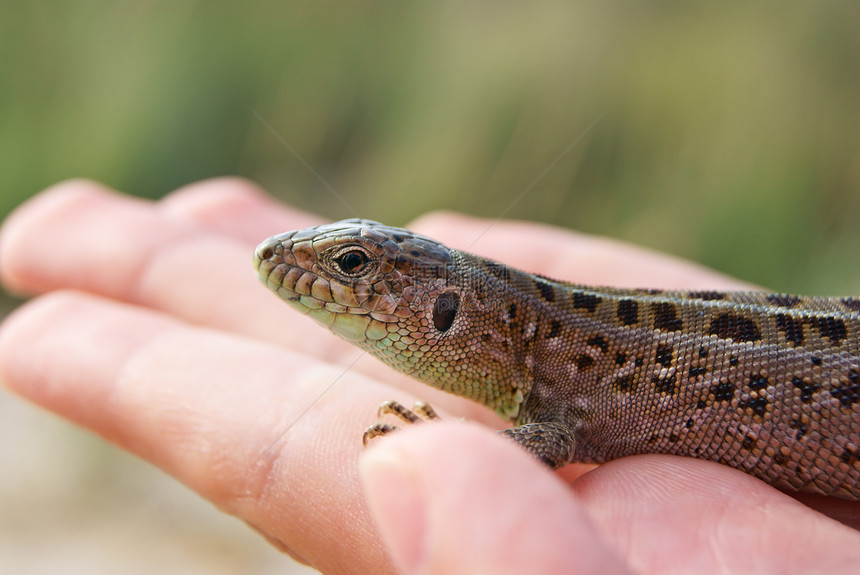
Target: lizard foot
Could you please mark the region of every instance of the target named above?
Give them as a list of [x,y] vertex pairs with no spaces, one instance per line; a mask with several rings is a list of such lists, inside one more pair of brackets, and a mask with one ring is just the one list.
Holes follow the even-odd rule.
[[[419,423],[426,420],[434,420],[439,418],[434,409],[427,403],[420,401],[416,402],[412,410],[408,409],[397,401],[390,400],[382,403],[378,410],[378,417],[381,418],[388,414],[394,415],[403,421],[410,424]],[[362,438],[363,445],[367,445],[369,441],[376,437],[385,435],[399,428],[393,425],[377,422],[366,429]]]

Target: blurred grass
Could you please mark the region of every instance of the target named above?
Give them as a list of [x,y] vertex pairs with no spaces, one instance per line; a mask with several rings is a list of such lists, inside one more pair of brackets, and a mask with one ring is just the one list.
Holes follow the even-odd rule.
[[354,216],[268,130],[267,123],[363,216],[399,224],[428,209],[448,208],[497,217],[597,117],[603,119],[509,214],[622,238],[688,257],[751,281],[788,291],[837,294],[858,291],[860,247],[860,76],[858,72],[860,6],[854,1],[781,4],[775,2],[518,4],[361,2],[348,4],[195,1],[118,3],[94,1],[11,3],[0,8],[3,63],[0,215],[53,182],[77,175],[94,178],[133,194],[154,198],[186,183],[222,174],[243,174],[290,202],[335,218]]
[[[179,186],[205,178],[234,173],[252,179],[286,201],[335,219],[355,216],[279,140],[284,139],[362,216],[400,225],[426,210],[441,208],[543,221],[627,240],[690,258],[744,279],[783,291],[823,294],[860,294],[860,33],[860,4],[853,0],[788,3],[768,1],[705,3],[677,2],[400,3],[391,1],[346,3],[229,1],[117,2],[113,1],[0,3],[0,217],[37,191],[68,177],[88,177],[133,194],[156,198]],[[603,119],[520,201],[508,207],[598,117]]]

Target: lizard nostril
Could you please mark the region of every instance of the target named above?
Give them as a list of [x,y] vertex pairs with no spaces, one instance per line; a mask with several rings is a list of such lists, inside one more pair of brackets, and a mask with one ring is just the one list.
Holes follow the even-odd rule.
[[268,238],[258,245],[255,250],[255,259],[258,261],[267,261],[275,255],[275,247],[278,242],[275,238]]

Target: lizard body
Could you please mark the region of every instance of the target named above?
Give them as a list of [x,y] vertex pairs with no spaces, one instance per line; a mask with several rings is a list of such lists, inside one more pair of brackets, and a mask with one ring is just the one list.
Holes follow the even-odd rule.
[[703,458],[735,467],[781,487],[860,500],[860,298],[805,297],[761,292],[664,291],[588,287],[557,281],[509,268],[503,264],[449,248],[429,238],[367,220],[354,219],[273,236],[256,247],[255,263],[261,280],[285,301],[386,363],[433,386],[485,404],[515,425],[504,432],[555,469],[571,462],[603,462],[630,454],[661,453]]

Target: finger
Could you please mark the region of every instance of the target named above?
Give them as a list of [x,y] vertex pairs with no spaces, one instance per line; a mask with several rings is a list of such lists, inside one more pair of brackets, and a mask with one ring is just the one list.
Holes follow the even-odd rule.
[[[295,313],[267,294],[255,277],[250,262],[252,245],[219,236],[161,213],[154,203],[117,194],[93,182],[71,180],[41,194],[12,214],[3,227],[0,243],[0,277],[11,289],[28,293],[43,293],[58,289],[75,289],[161,310],[191,322],[247,334],[305,351],[346,347],[324,330],[318,330],[310,319]],[[313,334],[310,338],[298,335],[303,331]]]
[[14,313],[0,329],[0,382],[34,402],[88,428],[164,469],[229,513],[239,516],[286,550],[328,573],[386,572],[387,560],[362,502],[355,463],[361,448],[361,432],[376,407],[391,391],[354,373],[272,346],[202,328],[189,327],[160,314],[72,292],[59,292],[30,302]]
[[62,288],[74,288],[95,291],[96,285],[103,294],[115,297],[131,297],[129,279],[136,275],[145,259],[162,246],[177,243],[192,232],[187,227],[175,225],[157,225],[148,201],[114,195],[97,184],[85,181],[70,181],[56,186],[38,195],[18,208],[8,217],[0,231],[0,277],[8,289],[31,294]]
[[[440,391],[427,388],[366,356],[308,318],[291,309],[259,284],[250,262],[254,245],[244,240],[219,235],[198,225],[208,209],[209,220],[223,221],[213,213],[244,213],[240,220],[247,222],[271,207],[271,202],[260,194],[228,183],[208,185],[236,188],[232,193],[219,193],[221,207],[205,206],[205,193],[190,191],[184,208],[173,207],[161,208],[158,204],[117,194],[90,181],[73,181],[55,186],[16,211],[0,231],[0,278],[13,289],[33,293],[72,288],[163,311],[184,320],[251,336],[342,365],[355,363],[358,370],[395,383],[408,392],[420,389],[427,401],[484,421],[497,421],[487,411]],[[289,220],[291,210],[279,209],[279,217]],[[294,223],[306,222],[307,215],[298,213]],[[195,214],[190,220],[178,217],[179,212]]]
[[348,349],[339,340],[269,295],[256,279],[250,261],[253,247],[251,243],[213,234],[189,222],[165,215],[154,203],[117,194],[92,182],[73,181],[56,186],[17,210],[3,226],[0,243],[0,277],[10,289],[30,293],[44,293],[51,290],[71,288],[161,310],[191,322],[247,334],[309,352],[334,348],[340,352]]
[[327,221],[319,216],[290,207],[276,201],[253,183],[240,178],[223,177],[190,184],[167,195],[158,203],[163,212],[183,221],[192,222],[212,232],[244,242],[250,245],[256,245],[269,236],[293,229],[299,229],[323,224]]
[[575,481],[572,486],[603,533],[623,549],[634,571],[662,573],[676,571],[702,573],[715,572],[834,573],[855,572],[860,555],[860,533],[808,508],[790,497],[739,471],[712,462],[668,456],[649,455],[630,457],[605,464]]
[[[422,217],[406,226],[457,248],[482,255],[537,273],[593,285],[644,286],[671,288],[750,289],[754,287],[694,263],[615,240],[597,237],[540,224],[475,218],[451,212],[435,212]],[[251,183],[235,178],[220,178],[187,186],[167,196],[163,202],[180,216],[232,236],[260,242],[262,228],[276,232],[322,224],[322,218],[295,210],[273,201]]]
[[387,438],[362,456],[360,472],[369,507],[401,573],[427,574],[520,573],[564,574],[573,573],[627,573],[621,561],[597,533],[585,510],[572,496],[565,484],[511,442],[479,428],[454,424],[440,424],[411,430]]
[[485,256],[534,273],[582,284],[637,288],[648,287],[667,289],[755,289],[752,286],[685,260],[615,240],[588,235],[549,226],[523,222],[478,219],[449,212],[436,212],[424,216],[410,224],[410,229],[444,241],[451,247]]
[[[422,217],[406,226],[456,248],[468,251],[537,273],[592,285],[705,289],[751,289],[755,287],[690,262],[611,239],[591,236],[540,224],[474,218],[451,212],[436,212]],[[171,210],[182,217],[235,237],[259,242],[262,238],[261,229],[274,233],[320,224],[322,219],[273,202],[249,183],[236,179],[224,178],[199,183],[176,191],[164,200]]]

